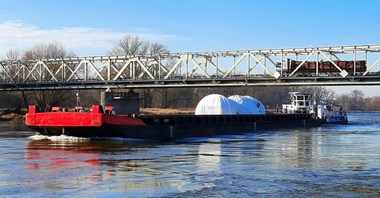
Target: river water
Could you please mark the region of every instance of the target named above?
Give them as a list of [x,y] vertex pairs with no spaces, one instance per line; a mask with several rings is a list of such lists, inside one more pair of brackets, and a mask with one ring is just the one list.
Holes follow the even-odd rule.
[[282,129],[249,133],[242,135],[221,136],[206,138],[188,138],[169,143],[123,139],[84,139],[69,137],[61,137],[49,138],[35,135],[23,126],[22,122],[0,122],[0,197],[380,197],[380,113],[349,113],[350,124],[345,126],[335,125],[309,129]]

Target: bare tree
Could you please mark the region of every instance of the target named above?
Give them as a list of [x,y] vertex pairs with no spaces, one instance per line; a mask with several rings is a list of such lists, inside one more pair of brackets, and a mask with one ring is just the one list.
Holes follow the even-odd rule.
[[299,91],[301,92],[313,94],[314,98],[319,102],[319,101],[323,101],[331,104],[335,104],[336,102],[337,95],[336,94],[333,90],[328,89],[324,87],[314,86],[310,86],[306,87],[295,87],[294,86],[293,91]]
[[162,45],[164,44],[157,43],[153,42],[155,43],[149,43],[148,53],[151,54],[167,53],[169,53],[169,51],[166,46]]
[[[15,61],[19,60],[22,56],[22,51],[17,49],[12,49],[7,52],[6,51],[6,55],[5,59],[9,61]],[[4,66],[7,67],[7,71],[10,76],[14,76],[17,73],[18,69],[19,68],[12,66]],[[2,76],[4,73],[4,71],[1,71]]]
[[352,91],[349,95],[351,99],[350,103],[351,105],[351,109],[354,110],[362,110],[364,107],[364,93],[360,90],[359,90],[356,89]]
[[122,37],[118,44],[114,46],[108,54],[111,55],[141,55],[152,54],[165,53],[169,53],[169,51],[167,47],[162,44],[154,42],[151,42],[143,40],[138,36],[137,36],[129,34],[123,37]]
[[17,49],[13,49],[9,50],[6,54],[6,59],[9,60],[13,60],[11,61],[18,60],[22,57],[22,51],[21,51]]
[[[138,36],[129,34],[120,39],[120,41],[109,51],[108,55],[144,55],[151,54],[170,53],[167,47],[161,43],[151,42],[142,39]],[[158,95],[165,90],[163,89],[145,89],[139,94],[142,94],[142,98],[144,99],[142,103],[143,107],[152,107],[154,95]],[[137,73],[141,72],[143,68],[135,68]],[[120,68],[123,66],[122,64],[116,66]],[[127,73],[130,71],[126,71]]]
[[376,111],[380,110],[380,97],[378,96],[372,96],[374,97],[366,98],[365,99],[366,102],[365,103],[367,106],[367,108],[365,109],[370,110],[378,110]]
[[61,104],[71,97],[75,95],[73,93],[72,91],[52,90],[48,90],[50,91],[44,90],[46,91],[32,91],[28,93],[28,97],[29,101],[35,104],[41,108],[41,110],[48,111],[54,106],[57,106]]
[[341,94],[337,97],[337,101],[340,102],[338,103],[342,105],[345,110],[351,110],[351,106],[350,103],[351,99],[349,94]]
[[54,42],[50,43],[39,43],[35,45],[30,49],[26,50],[23,54],[22,59],[51,59],[60,58],[73,57],[76,55],[72,52],[67,50],[65,46],[62,44],[58,42]]
[[[365,103],[366,99],[364,97],[364,93],[360,90],[354,90],[351,92],[346,94],[342,94],[337,97],[337,102],[338,100],[339,104],[342,104],[344,109],[349,110],[362,110],[366,109],[368,104]],[[368,103],[368,100],[367,101]]]
[[[50,110],[51,107],[58,105],[71,96],[71,92],[66,90],[47,90],[43,91],[27,91],[29,92],[22,91],[22,95],[24,102],[25,108],[30,104],[36,104],[43,110]],[[54,42],[52,43],[46,43],[48,44],[41,43],[37,44],[32,48],[27,50],[22,54],[21,59],[49,59],[56,58],[75,57],[74,53],[67,50],[64,45],[58,42]],[[52,64],[47,66],[53,70],[58,69],[59,65],[57,63],[56,65]],[[46,80],[48,80],[48,74],[45,74]],[[10,50],[10,54],[17,54]]]

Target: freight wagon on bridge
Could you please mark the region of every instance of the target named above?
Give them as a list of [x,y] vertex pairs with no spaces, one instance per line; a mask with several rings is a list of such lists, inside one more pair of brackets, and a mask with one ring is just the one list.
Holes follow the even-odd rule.
[[[305,77],[316,76],[317,72],[321,76],[340,76],[340,70],[335,66],[338,66],[341,70],[345,70],[349,75],[361,75],[365,72],[367,68],[365,60],[348,61],[340,60],[334,60],[333,62],[327,61],[306,61],[302,64],[303,61],[299,61],[290,59],[285,59],[282,64],[282,72],[284,76],[288,76],[294,72],[293,76]],[[276,70],[281,73],[281,61],[276,63]],[[318,66],[318,71],[317,69]]]

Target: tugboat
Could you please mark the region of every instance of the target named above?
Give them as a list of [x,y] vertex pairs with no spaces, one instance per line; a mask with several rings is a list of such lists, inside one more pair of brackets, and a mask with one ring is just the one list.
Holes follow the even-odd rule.
[[289,92],[290,96],[291,104],[283,104],[283,113],[304,113],[315,114],[316,111],[316,118],[321,119],[322,124],[348,124],[348,118],[346,112],[344,112],[343,108],[339,106],[325,103],[326,102],[321,102],[321,104],[317,105],[317,109],[315,110],[312,100],[313,100],[312,94],[307,94],[299,92]]
[[348,124],[348,118],[346,113],[341,106],[339,106],[331,104],[327,104],[323,102],[323,103],[318,105],[318,111],[317,109],[318,115],[318,117],[323,120],[322,121],[323,124]]

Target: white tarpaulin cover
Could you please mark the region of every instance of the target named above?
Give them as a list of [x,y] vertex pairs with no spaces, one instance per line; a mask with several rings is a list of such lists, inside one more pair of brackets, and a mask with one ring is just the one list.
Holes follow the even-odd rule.
[[264,105],[261,102],[254,98],[249,96],[246,96],[234,95],[227,98],[234,101],[237,103],[238,103],[237,109],[239,114],[264,114],[266,113]]
[[237,110],[236,106],[237,106],[236,102],[230,100],[226,97],[218,94],[210,94],[212,95],[205,96],[198,104],[195,111],[195,115],[220,115],[233,114],[237,114]]
[[215,115],[238,114],[265,114],[265,107],[261,102],[256,99],[249,96],[243,96],[235,95],[228,98],[224,96],[217,94],[212,94],[203,98],[198,104],[195,111],[195,115]]

